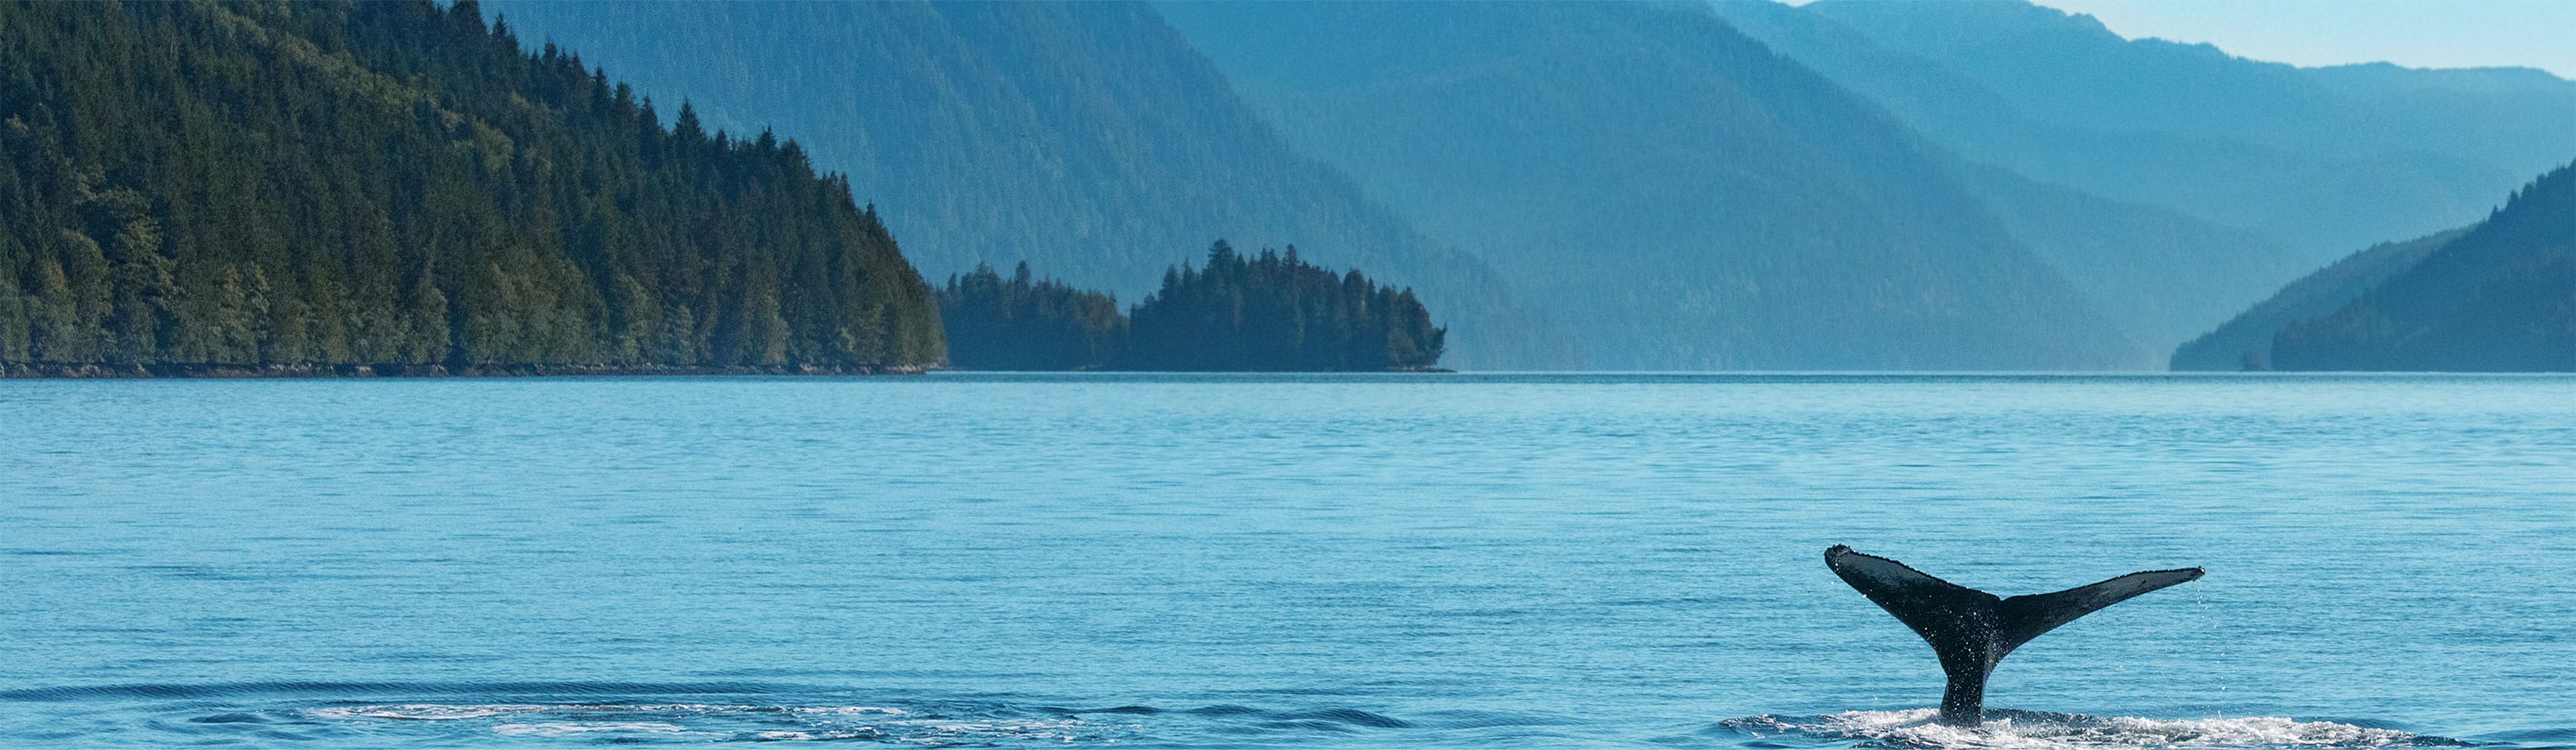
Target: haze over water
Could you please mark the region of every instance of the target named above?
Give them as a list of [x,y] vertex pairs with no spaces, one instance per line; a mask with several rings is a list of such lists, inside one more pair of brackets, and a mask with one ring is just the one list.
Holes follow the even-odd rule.
[[[1175,376],[942,374],[919,378],[0,382],[0,745],[524,746],[818,739],[973,745],[1647,747],[2446,745],[2576,747],[2576,378],[2560,376]],[[1820,553],[1840,542],[2000,595],[2054,590],[2136,570],[2205,564],[2208,578],[2103,610],[2024,646],[1994,675],[1988,707],[2041,712],[1975,733],[1924,726],[1943,681],[1928,647],[1825,570]]]

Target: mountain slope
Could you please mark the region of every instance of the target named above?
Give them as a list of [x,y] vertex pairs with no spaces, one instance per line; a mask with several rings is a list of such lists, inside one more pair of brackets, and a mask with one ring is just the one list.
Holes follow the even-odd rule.
[[685,117],[669,131],[603,74],[551,49],[529,55],[506,30],[486,27],[471,1],[445,8],[421,1],[350,4],[170,3],[0,3],[0,269],[0,370],[41,373],[306,371],[391,365],[519,371],[561,369],[864,371],[921,367],[942,360],[940,330],[923,283],[874,215],[854,204],[845,183],[815,173],[792,140],[709,137]]
[[802,134],[818,166],[847,171],[854,190],[876,204],[916,262],[935,275],[1027,261],[1040,273],[1140,300],[1169,265],[1191,260],[1216,238],[1250,249],[1294,244],[1305,258],[1416,288],[1452,330],[1450,360],[1462,367],[1563,367],[1581,364],[1580,346],[1548,315],[1516,300],[1512,289],[1477,257],[1431,239],[1364,197],[1345,177],[1292,151],[1234,94],[1223,77],[1145,6],[1119,3],[681,3],[508,2],[490,5],[531,38],[550,38],[625,72],[665,103],[687,96],[710,121],[742,132],[767,124]]
[[1795,8],[1768,2],[1720,2],[1713,7],[1738,28],[1882,104],[1928,136],[1971,159],[2118,200],[2159,206],[2277,237],[2319,264],[2350,248],[2393,236],[2412,236],[2476,220],[2491,199],[2576,150],[2576,85],[2534,70],[2408,70],[2382,64],[2308,69],[2231,57],[2211,46],[2122,39],[2091,18],[2018,2],[1879,3],[1827,0]]
[[1175,3],[1157,6],[1299,145],[1355,177],[1368,191],[1436,234],[1476,248],[1538,299],[1587,330],[1603,367],[1650,369],[2059,369],[2149,366],[2150,358],[2110,325],[2068,281],[2011,235],[1936,159],[1878,110],[1692,7],[1618,4],[1284,3]]
[[2456,229],[2406,241],[2385,243],[2365,249],[2288,284],[2263,301],[2177,349],[2170,363],[2171,370],[2224,371],[2271,369],[2271,348],[2274,337],[2287,326],[2335,312],[2394,276],[2418,264],[2425,256],[2459,238],[2467,229]]
[[2164,351],[2204,331],[2312,267],[2287,245],[2267,235],[2217,224],[2167,209],[2109,200],[2067,187],[2037,182],[1997,167],[1961,162],[1954,170],[1961,180],[2026,246],[2063,273],[2132,338],[2155,350]]
[[2289,370],[2462,371],[2576,371],[2576,164],[2554,170],[2518,192],[2493,216],[2332,314],[2288,326],[2274,339],[2272,355],[2275,368]]

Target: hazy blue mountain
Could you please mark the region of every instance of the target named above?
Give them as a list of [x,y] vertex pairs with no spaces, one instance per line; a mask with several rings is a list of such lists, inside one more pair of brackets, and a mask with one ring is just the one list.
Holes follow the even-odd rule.
[[1767,2],[1721,2],[1716,11],[1750,35],[1888,107],[1903,121],[1969,158],[2118,200],[2164,206],[2216,222],[2269,233],[2321,262],[2348,248],[2392,236],[2412,236],[2476,220],[2496,196],[2576,150],[2576,84],[2530,69],[2412,70],[2382,64],[2310,69],[2236,58],[2208,45],[2122,39],[2091,18],[2019,2],[1855,2],[1827,0],[1796,8]]
[[1962,162],[1956,170],[1961,180],[2029,247],[2064,273],[2135,340],[2163,352],[2209,329],[2315,266],[2292,248],[2269,235],[2210,222],[2168,209],[2115,201],[2063,186],[2037,182],[1998,167]]
[[2271,369],[2271,347],[2274,337],[2289,325],[2333,313],[2467,232],[2456,229],[2406,241],[2382,243],[2356,253],[2282,287],[2278,292],[2223,324],[2176,349],[2169,366],[2174,370],[2224,371]]
[[1362,195],[1345,177],[1295,152],[1232,93],[1224,77],[1146,6],[1114,3],[605,3],[548,1],[488,3],[527,39],[552,39],[632,80],[669,112],[686,96],[710,125],[748,133],[769,125],[797,134],[818,168],[846,171],[856,195],[873,202],[914,263],[935,279],[985,263],[1006,268],[1025,259],[1040,273],[1140,300],[1171,264],[1193,260],[1216,238],[1247,249],[1294,244],[1305,258],[1416,289],[1451,332],[1447,361],[1465,368],[1579,366],[1581,349],[1545,314],[1516,301],[1509,285],[1476,257],[1429,238]]
[[2153,366],[2153,358],[2106,319],[2067,277],[2035,254],[1955,176],[1948,156],[1933,153],[1876,107],[1732,29],[1696,6],[1601,3],[1174,3],[1157,7],[1299,146],[1340,168],[1431,234],[1474,248],[1546,306],[1578,324],[1603,367],[1647,369],[2088,368]]
[[2274,337],[2271,355],[2275,370],[2462,371],[2576,371],[2576,164],[2552,171],[2516,193],[2506,205],[2483,222],[2329,315],[2289,325]]
[[2118,132],[2147,130],[2242,140],[2263,145],[2343,151],[2417,150],[2539,172],[2558,163],[2576,138],[2563,126],[2576,105],[2576,85],[2535,69],[2411,70],[2384,63],[2311,69],[2235,57],[2211,45],[2120,37],[2089,15],[2071,14],[2018,0],[1922,3],[1825,0],[1803,8],[1854,28],[1885,45],[1933,60],[1987,87],[2023,111],[2045,119]]

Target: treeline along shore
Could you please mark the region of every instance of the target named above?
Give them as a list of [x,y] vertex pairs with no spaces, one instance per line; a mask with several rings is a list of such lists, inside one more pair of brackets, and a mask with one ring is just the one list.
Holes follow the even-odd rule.
[[[915,373],[949,364],[952,345],[1004,363],[1011,316],[995,328],[969,312],[965,339],[943,328],[940,297],[903,256],[877,212],[854,199],[847,176],[817,172],[794,139],[708,131],[685,102],[667,126],[651,101],[550,43],[530,53],[501,21],[486,24],[476,3],[0,3],[0,234],[0,377]],[[1226,252],[1174,276],[1129,319],[1111,305],[1070,318],[1116,329],[1081,356],[1032,354],[1012,362],[1161,369],[1425,369],[1437,361],[1442,333],[1411,295],[1269,255],[1248,261]],[[966,306],[986,301],[952,282],[948,295]],[[1013,294],[1063,294],[1022,283]]]

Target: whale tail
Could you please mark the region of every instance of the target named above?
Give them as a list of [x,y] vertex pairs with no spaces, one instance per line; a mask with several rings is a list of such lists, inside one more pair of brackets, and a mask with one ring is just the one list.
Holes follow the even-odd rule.
[[1855,552],[1847,546],[1837,545],[1826,551],[1826,564],[1840,578],[1901,621],[1933,647],[1948,678],[1939,718],[1942,723],[1967,727],[1981,723],[1983,694],[1987,676],[2011,650],[2053,629],[2105,607],[2148,592],[2201,578],[2206,572],[2198,568],[2138,572],[2058,592],[2004,598],[1951,583],[1923,573],[1894,560]]

